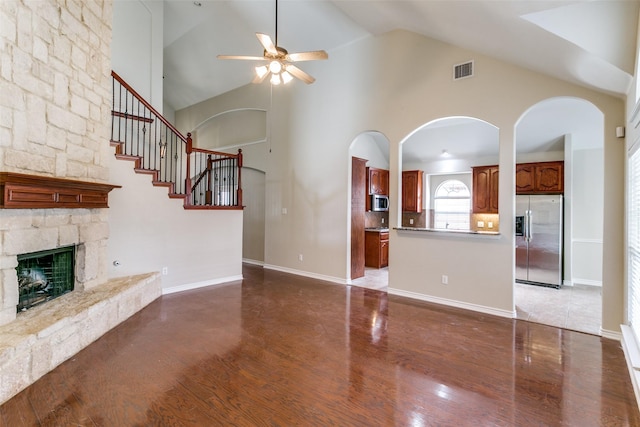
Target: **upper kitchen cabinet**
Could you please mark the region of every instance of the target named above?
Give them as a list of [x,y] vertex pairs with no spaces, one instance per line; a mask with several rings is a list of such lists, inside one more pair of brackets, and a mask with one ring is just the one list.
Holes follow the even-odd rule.
[[494,214],[498,213],[498,199],[499,177],[499,169],[497,165],[487,166],[473,167],[473,182],[472,209],[473,213],[489,213]]
[[414,170],[412,171],[402,171],[402,211],[407,212],[422,213],[423,174],[423,170]]
[[553,162],[525,163],[516,165],[516,194],[559,194],[563,193],[564,172],[564,162],[559,161]]
[[368,194],[370,195],[374,194],[379,195],[389,195],[389,172],[388,170],[371,167],[367,167],[367,182]]

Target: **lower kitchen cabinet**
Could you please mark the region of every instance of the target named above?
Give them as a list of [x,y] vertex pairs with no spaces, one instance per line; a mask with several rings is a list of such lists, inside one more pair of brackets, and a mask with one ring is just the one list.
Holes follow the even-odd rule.
[[388,267],[389,236],[388,231],[366,230],[365,233],[365,265],[369,267],[378,268]]

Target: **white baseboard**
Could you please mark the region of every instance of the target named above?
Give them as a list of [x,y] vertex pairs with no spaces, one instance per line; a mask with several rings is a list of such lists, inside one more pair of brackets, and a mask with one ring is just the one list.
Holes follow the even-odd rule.
[[240,275],[232,276],[216,279],[198,282],[189,284],[181,285],[176,286],[162,289],[162,295],[166,295],[179,292],[210,286],[225,284],[230,282],[242,280],[244,276]]
[[593,280],[587,279],[573,278],[572,281],[573,285],[578,285],[576,284],[582,285],[593,286],[602,287],[602,281]]
[[437,297],[417,293],[393,288],[388,288],[388,293],[391,294],[420,300],[444,305],[483,313],[507,318],[516,318],[516,311],[503,310],[485,306]]
[[246,258],[244,258],[243,257],[242,262],[245,263],[258,266],[264,266],[264,261],[254,260]]
[[640,409],[640,347],[635,339],[635,335],[630,327],[626,325],[621,325],[622,345],[623,350],[627,364],[635,395],[638,406]]
[[621,341],[622,337],[622,336],[621,332],[615,331],[607,330],[600,328],[600,335],[605,338],[612,339],[617,341]]
[[269,269],[283,272],[306,277],[327,281],[343,285],[347,285],[347,281],[346,279],[330,276],[315,273],[284,267],[273,265],[267,264],[262,265],[265,269]]

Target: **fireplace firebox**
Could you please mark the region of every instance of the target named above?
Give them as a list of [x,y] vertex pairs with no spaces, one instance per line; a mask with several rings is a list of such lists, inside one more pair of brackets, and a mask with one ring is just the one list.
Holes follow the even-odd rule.
[[50,250],[18,255],[18,265],[16,269],[19,288],[19,299],[16,312],[21,312],[72,291],[74,287],[75,279],[74,275],[75,267],[75,245]]

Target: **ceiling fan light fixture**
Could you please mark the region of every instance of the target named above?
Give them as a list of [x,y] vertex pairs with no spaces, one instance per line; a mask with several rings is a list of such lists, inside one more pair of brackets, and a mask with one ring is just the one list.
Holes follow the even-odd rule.
[[281,62],[277,60],[274,60],[269,63],[269,71],[274,74],[279,74],[282,70],[283,67],[282,66]]
[[256,74],[259,78],[263,78],[269,71],[268,67],[265,65],[261,65],[263,66],[259,66],[255,67],[255,70]]
[[316,79],[296,66],[292,64],[299,61],[328,60],[328,55],[324,50],[290,53],[285,49],[278,45],[278,0],[275,0],[275,44],[269,35],[262,33],[256,33],[259,43],[263,46],[263,56],[231,55],[217,55],[217,59],[228,59],[258,61],[266,61],[263,65],[254,67],[256,75],[252,82],[258,84],[262,82],[269,76],[272,85],[288,84],[291,80],[297,79],[307,84],[312,84]]
[[293,76],[285,70],[281,73],[281,77],[284,84],[286,84],[293,80]]

